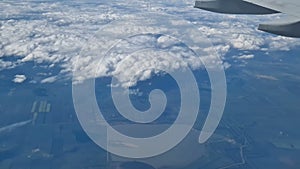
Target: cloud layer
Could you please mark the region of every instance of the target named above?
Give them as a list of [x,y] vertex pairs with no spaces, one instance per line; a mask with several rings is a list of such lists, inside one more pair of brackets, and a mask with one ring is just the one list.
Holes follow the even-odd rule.
[[[272,19],[276,19],[281,16],[275,15],[262,17],[248,16],[223,15],[206,12],[196,9],[192,9],[193,5],[191,1],[143,1],[135,0],[133,1],[112,1],[102,2],[95,1],[87,2],[75,1],[52,1],[38,2],[30,1],[26,2],[12,1],[4,1],[0,2],[0,70],[12,68],[19,66],[26,62],[31,61],[38,63],[48,64],[49,69],[55,66],[61,67],[61,73],[66,74],[71,78],[75,67],[81,68],[83,73],[81,78],[90,78],[94,76],[108,76],[115,75],[129,85],[134,85],[137,81],[147,79],[151,77],[151,73],[158,73],[160,69],[175,69],[181,67],[191,67],[195,69],[201,68],[200,59],[190,54],[185,47],[179,46],[175,43],[162,36],[160,39],[144,39],[148,37],[141,37],[134,40],[139,41],[143,41],[143,47],[147,46],[146,42],[157,45],[161,48],[165,47],[169,47],[170,51],[168,56],[162,55],[156,56],[155,52],[142,53],[146,57],[141,57],[137,54],[134,54],[129,57],[119,54],[113,55],[105,61],[99,72],[99,57],[104,55],[99,53],[99,49],[107,49],[114,44],[115,39],[114,34],[118,35],[124,31],[121,27],[116,27],[111,30],[110,36],[102,37],[95,36],[99,30],[104,29],[108,25],[119,20],[128,20],[135,19],[146,12],[150,12],[148,16],[144,15],[145,19],[149,19],[155,15],[167,14],[176,17],[171,24],[169,30],[176,24],[184,24],[188,22],[192,23],[199,32],[192,36],[196,37],[199,33],[199,42],[210,40],[214,46],[204,49],[205,52],[214,51],[223,56],[232,49],[243,51],[270,50],[289,50],[300,45],[300,41],[295,39],[281,37],[263,33],[256,30],[257,23]],[[158,25],[149,26],[141,28],[140,32],[155,31],[169,28],[163,28]],[[50,83],[57,80],[57,74],[52,76],[40,82],[44,83]],[[251,55],[246,55],[235,59],[249,59],[255,56]],[[83,54],[82,49],[85,46],[89,46],[89,51]],[[122,44],[122,48],[118,48],[121,52],[126,49],[126,44]],[[16,61],[7,60],[6,57],[14,57]],[[208,39],[200,38],[204,36]]]

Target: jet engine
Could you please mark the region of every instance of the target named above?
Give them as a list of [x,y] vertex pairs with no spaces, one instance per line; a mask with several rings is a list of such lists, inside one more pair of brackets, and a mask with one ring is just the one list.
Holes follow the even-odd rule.
[[196,1],[195,6],[195,8],[198,8],[214,12],[232,14],[259,14],[257,15],[264,14],[269,14],[278,13],[278,11],[277,11],[260,6],[241,0],[199,0],[201,1]]

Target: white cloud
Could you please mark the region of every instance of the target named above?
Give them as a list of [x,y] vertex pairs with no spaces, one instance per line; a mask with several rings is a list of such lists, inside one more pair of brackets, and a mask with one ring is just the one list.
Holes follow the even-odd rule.
[[10,69],[15,67],[16,65],[16,64],[10,61],[2,61],[0,58],[0,70],[6,69]]
[[27,79],[25,75],[15,75],[15,79],[14,77],[13,82],[18,83],[22,83]]
[[46,78],[42,80],[41,79],[41,83],[52,83],[56,81],[57,80],[57,76],[52,76],[47,78]]
[[243,55],[235,57],[233,58],[244,59],[250,59],[254,58],[254,55],[252,54],[248,55]]
[[[223,57],[227,53],[232,49],[251,51],[260,50],[290,50],[295,47],[300,45],[300,41],[295,39],[281,37],[263,33],[256,30],[258,23],[278,16],[257,17],[253,16],[222,15],[205,12],[201,10],[192,9],[193,2],[185,0],[173,2],[173,0],[163,1],[149,1],[145,2],[133,0],[134,1],[104,1],[87,4],[78,1],[72,3],[81,3],[79,6],[75,5],[69,5],[68,1],[60,2],[48,2],[41,3],[13,1],[8,2],[4,1],[0,2],[0,18],[0,57],[22,57],[17,61],[4,61],[0,59],[0,69],[11,68],[18,66],[22,62],[33,61],[37,63],[47,63],[50,68],[54,65],[60,65],[64,74],[70,75],[75,66],[82,71],[82,75],[77,78],[81,80],[98,76],[106,76],[115,75],[128,85],[133,85],[139,80],[144,80],[150,78],[152,73],[158,73],[160,68],[169,70],[189,66],[196,69],[202,66],[201,60],[191,54],[183,48],[178,47],[174,42],[167,37],[161,37],[156,39],[144,37],[130,43],[140,43],[142,40],[144,47],[155,44],[162,48],[174,46],[170,48],[169,55],[165,57],[159,56],[149,59],[149,56],[158,54],[149,52],[143,57],[135,55],[128,57],[124,56],[128,50],[125,43],[111,58],[104,60],[103,65],[99,68],[99,56],[115,43],[115,36],[129,32],[121,26],[115,27],[107,31],[107,36],[103,37],[97,37],[95,32],[103,29],[117,19],[121,19],[128,20],[137,18],[146,11],[153,11],[144,19],[150,19],[156,14],[168,14],[174,16],[176,13],[175,19],[170,21],[172,23],[169,27],[149,26],[135,27],[141,32],[158,32],[164,29],[172,29],[173,26],[184,25],[183,19],[187,19],[193,21],[195,27],[200,32],[191,32],[192,36],[198,39],[197,43],[211,41],[214,46],[202,49],[209,53],[217,53]],[[53,76],[42,80],[41,83],[51,83],[58,79],[56,74]],[[82,46],[89,46],[89,50],[84,51],[84,55],[78,61],[76,56],[82,55]],[[208,55],[203,58],[214,64],[214,58]],[[253,56],[250,54],[246,56],[240,56],[240,59],[248,59]],[[225,67],[229,67],[229,63],[223,63]],[[95,40],[93,41],[89,40],[92,36]],[[202,36],[207,36],[207,38],[201,39]],[[119,8],[125,6],[127,8]]]
[[278,80],[276,77],[267,75],[256,75],[256,78],[260,79],[271,80],[275,81]]

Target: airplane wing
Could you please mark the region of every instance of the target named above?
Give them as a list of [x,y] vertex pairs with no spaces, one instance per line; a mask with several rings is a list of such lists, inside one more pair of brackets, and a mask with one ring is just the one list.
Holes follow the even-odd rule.
[[259,15],[264,14],[283,13],[289,16],[280,20],[267,23],[263,23],[259,25],[258,29],[267,32],[284,36],[291,37],[295,37],[300,38],[300,0],[197,0],[194,7],[214,12],[233,14],[257,14]]

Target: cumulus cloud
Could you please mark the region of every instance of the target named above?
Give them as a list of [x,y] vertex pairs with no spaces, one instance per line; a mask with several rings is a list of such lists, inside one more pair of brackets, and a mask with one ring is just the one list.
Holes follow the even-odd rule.
[[15,79],[14,77],[13,82],[18,83],[22,83],[27,79],[25,75],[15,75]]
[[[222,64],[222,60],[218,63],[214,56],[210,56],[210,53],[202,49],[202,56],[200,57],[193,52],[193,50],[177,39],[165,35],[147,34],[141,34],[121,41],[112,48],[100,59],[92,58],[98,56],[88,51],[90,49],[88,45],[87,52],[83,52],[79,60],[73,64],[79,74],[76,74],[76,80],[81,81],[87,78],[92,78],[102,76],[115,76],[123,87],[127,87],[134,86],[138,81],[142,81],[151,78],[153,74],[156,74],[166,72],[171,72],[175,70],[188,68],[195,69],[199,68],[203,66],[203,61],[205,61],[207,65],[214,66],[218,64]],[[95,53],[97,54],[102,51],[100,47],[100,51]],[[212,50],[207,48],[205,49]]]
[[52,83],[56,81],[57,77],[58,76],[52,76],[47,78],[46,78],[42,80],[41,79],[41,83]]
[[243,55],[234,57],[234,58],[241,59],[250,59],[254,58],[254,55],[252,54],[248,55]]
[[0,70],[6,69],[10,69],[16,67],[16,64],[14,62],[8,61],[2,61],[0,58]]
[[[168,55],[161,55],[155,52],[136,53],[127,57],[125,52],[134,46],[123,43],[121,47],[116,49],[109,59],[105,57],[99,68],[99,61],[109,47],[115,44],[116,36],[132,31],[118,25],[106,31],[107,36],[97,36],[98,31],[119,20],[133,20],[148,11],[153,12],[148,15],[144,15],[144,20],[150,20],[157,14],[176,16],[171,19],[169,27],[161,27],[157,25],[146,25],[142,27],[135,27],[140,33],[151,32],[158,32],[170,29],[175,26],[185,25],[185,20],[192,23],[199,32],[190,32],[200,45],[203,42],[211,42],[213,46],[204,48],[203,52],[220,54],[222,59],[231,49],[251,51],[260,50],[288,50],[300,45],[299,40],[266,34],[256,30],[258,23],[278,16],[267,16],[262,18],[250,16],[223,15],[208,13],[200,10],[192,9],[193,2],[185,0],[179,1],[168,0],[164,1],[134,1],[105,1],[89,3],[68,1],[58,2],[46,1],[42,3],[31,1],[22,2],[18,1],[4,1],[0,2],[0,69],[13,68],[25,62],[32,61],[39,63],[48,64],[49,68],[54,65],[61,66],[61,73],[68,74],[70,79],[74,68],[81,70],[82,75],[78,76],[78,80],[102,76],[116,76],[127,85],[134,85],[138,81],[150,78],[153,73],[159,73],[161,69],[173,70],[173,69],[190,67],[196,69],[203,66],[199,57],[195,57],[184,47],[164,36],[158,38],[146,37],[131,39],[130,44],[139,44],[146,48],[150,45],[156,45],[159,49],[168,48]],[[56,74],[39,82],[50,83],[58,79]],[[18,61],[3,61],[1,57],[19,57]],[[202,58],[213,65],[215,61],[209,54]],[[248,59],[253,56],[240,56],[240,59]],[[230,67],[229,63],[223,62],[224,67]],[[83,46],[89,46],[83,51]],[[75,6],[74,3],[81,3]],[[138,45],[135,49],[140,49]]]

